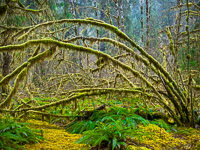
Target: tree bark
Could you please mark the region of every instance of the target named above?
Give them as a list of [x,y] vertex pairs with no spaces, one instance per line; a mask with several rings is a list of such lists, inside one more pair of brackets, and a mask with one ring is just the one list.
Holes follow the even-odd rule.
[[[10,73],[10,61],[11,59],[9,54],[7,53],[9,52],[4,52],[3,55],[3,68],[2,73],[3,77],[4,77]],[[3,85],[5,86],[2,86],[2,93],[8,94],[9,90],[8,92],[8,88],[7,85]]]

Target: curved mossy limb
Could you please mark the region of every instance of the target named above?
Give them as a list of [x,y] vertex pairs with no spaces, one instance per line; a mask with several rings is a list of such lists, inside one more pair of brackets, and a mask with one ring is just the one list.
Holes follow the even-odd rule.
[[[80,93],[72,96],[68,98],[64,99],[41,106],[29,108],[23,109],[19,111],[37,110],[40,110],[45,109],[50,107],[62,105],[64,102],[64,104],[69,103],[72,101],[78,100],[78,99],[82,100],[83,97],[88,96],[100,95],[110,93],[123,93],[121,92],[125,93],[129,93],[133,94],[144,93],[142,92],[137,90],[121,89],[110,88],[104,89],[99,88],[95,89],[80,89],[81,92],[84,92],[82,93]],[[172,116],[179,125],[181,125],[181,123],[177,116],[173,113],[171,113]],[[150,96],[151,98],[151,95],[147,95]]]
[[[169,81],[174,83],[173,85],[174,87],[182,98],[181,100],[186,101],[186,99],[184,95],[181,91],[177,85],[177,84],[169,74],[162,66],[161,64],[150,55],[146,52],[145,51],[143,48],[138,45],[132,40],[124,33],[120,31],[117,27],[114,26],[101,21],[97,21],[92,19],[93,20],[85,19],[63,19],[61,20],[55,21],[51,21],[43,23],[36,25],[28,30],[27,32],[18,38],[19,40],[24,38],[25,37],[29,35],[29,33],[40,27],[44,26],[48,26],[57,23],[61,24],[62,23],[74,23],[85,24],[89,24],[101,27],[103,27],[113,32],[122,39],[130,43],[132,46],[137,48],[144,57],[145,57],[158,69],[169,79]],[[2,51],[1,47],[0,49],[0,53]]]
[[[151,84],[151,83],[146,80],[140,73],[128,66],[119,61],[114,59],[110,56],[99,51],[96,51],[90,48],[85,48],[87,47],[72,45],[74,44],[64,43],[59,41],[48,39],[44,39],[40,40],[31,40],[25,43],[14,46],[15,45],[9,46],[0,47],[0,52],[3,51],[10,50],[10,51],[22,49],[26,48],[31,45],[45,44],[46,45],[55,45],[62,48],[67,48],[72,49],[78,51],[95,54],[96,55],[102,57],[106,60],[109,59],[113,64],[121,67],[122,69],[130,71],[134,76],[138,77],[144,81],[148,86],[152,88],[156,95],[157,94],[159,97],[159,102],[163,104],[168,110],[172,115],[173,116],[175,116],[174,112],[170,109],[164,101],[165,101],[163,98]],[[143,50],[142,52],[145,54],[146,53],[143,49],[136,45],[137,48]],[[146,58],[151,58],[153,57],[147,54],[148,57]],[[158,66],[160,65],[158,62]],[[161,66],[160,67],[163,69]],[[169,75],[168,72],[167,74]]]
[[[94,89],[90,88],[92,89],[80,89],[81,92],[83,92],[78,94],[68,97],[70,98],[63,99],[55,102],[49,103],[51,104],[46,104],[42,106],[40,106],[24,109],[20,110],[20,111],[37,110],[45,109],[50,107],[62,105],[63,103],[66,104],[71,102],[72,101],[78,100],[82,100],[82,98],[86,96],[90,96],[106,94],[111,92],[116,93],[128,93],[135,94],[142,93],[141,91],[137,90],[120,89],[108,88],[100,88]],[[148,94],[148,96],[152,96],[150,95]]]
[[[161,71],[161,73],[163,73],[166,77],[167,78],[173,83],[173,85],[177,91],[179,95],[183,98],[183,99],[184,100],[180,99],[182,101],[186,101],[186,99],[185,97],[180,90],[177,85],[177,83],[176,83],[165,69],[165,68],[162,67],[161,64],[150,55],[143,50],[140,46],[136,46],[136,48],[140,51],[143,56],[147,57],[149,61],[148,61],[140,56],[138,54],[134,53],[134,51],[122,43],[119,42],[112,39],[106,38],[94,38],[80,37],[76,37],[74,38],[73,38],[69,40],[64,40],[67,42],[72,42],[79,39],[83,39],[95,41],[98,40],[104,42],[109,42],[114,44],[115,45],[119,45],[117,46],[121,47],[128,52],[133,53],[135,55],[136,59],[141,61],[147,66],[151,63],[153,63],[155,67]],[[171,42],[171,49],[174,56],[175,51],[174,53],[174,50],[173,41],[172,36],[169,35]],[[130,42],[130,39],[129,42],[134,46],[135,45],[134,41],[132,41]]]
[[129,84],[131,88],[135,88],[136,87],[125,75],[118,70],[116,69],[119,73],[118,75],[119,75]]
[[55,52],[55,47],[52,47],[52,48],[41,53],[35,56],[30,58],[28,61],[28,62],[23,63],[22,65],[17,68],[11,73],[4,77],[0,82],[0,86],[7,84],[11,79],[12,79],[25,68],[28,66],[30,67],[34,65],[37,62],[43,60],[48,57],[52,56]]
[[169,74],[161,65],[161,64],[150,55],[141,47],[138,45],[132,40],[124,33],[118,29],[118,28],[114,26],[101,21],[102,20],[86,19],[64,19],[56,21],[51,21],[43,23],[36,25],[31,28],[24,34],[18,38],[19,40],[24,38],[25,37],[29,35],[29,33],[40,27],[45,26],[54,25],[52,24],[59,23],[57,24],[66,23],[72,23],[87,24],[85,25],[89,24],[101,27],[105,27],[104,28],[109,30],[113,32],[122,39],[130,43],[132,46],[137,48],[143,56],[147,58],[150,62],[154,64],[154,66],[160,70],[169,80],[169,81],[174,83],[173,85],[176,90],[177,90],[179,94],[185,102],[186,100],[186,99],[183,93],[182,93],[177,85],[177,84]]
[[116,59],[117,59],[124,56],[130,55],[129,53],[130,53],[134,56],[135,56],[135,57],[137,60],[143,62],[147,67],[150,63],[150,62],[136,53],[135,51],[124,44],[115,40],[109,38],[103,37],[105,38],[88,37],[82,37],[78,36],[80,37],[76,37],[66,40],[62,41],[64,42],[68,42],[66,43],[71,42],[69,43],[74,42],[77,40],[87,40],[91,42],[97,42],[95,41],[104,42],[113,43],[111,44],[116,45],[126,51],[128,54],[124,54],[117,56],[113,57]]
[[13,72],[2,78],[0,82],[0,86],[2,86],[8,84],[8,82],[21,72],[23,69],[27,67],[28,63],[29,62],[26,62],[24,63],[20,66],[16,68]]
[[16,92],[18,88],[20,81],[24,79],[23,78],[26,74],[27,72],[25,67],[17,76],[12,90],[5,100],[1,103],[0,104],[0,109],[4,108],[10,105],[11,100],[14,95]]
[[133,94],[138,93],[142,94],[141,93],[148,96],[152,97],[152,95],[145,93],[144,93],[140,90],[138,88],[134,89],[123,89],[109,88],[85,88],[83,89],[79,89],[68,92],[70,93],[68,94],[75,93],[79,92],[77,93],[88,92],[107,91],[107,93],[115,93],[113,92],[118,93],[123,93],[121,92],[128,93],[132,94],[131,93]]
[[[161,74],[159,72],[159,77],[160,77],[164,87],[165,87],[166,90],[168,94],[170,100],[173,104],[178,113],[184,122],[187,123],[188,120],[187,119],[186,120],[187,116],[185,113],[184,108],[181,107],[183,106],[179,103],[178,102],[176,97],[172,91],[174,89],[170,89],[167,83],[168,82],[166,78]],[[180,96],[177,97],[180,98]]]
[[[82,52],[91,53],[104,58],[104,60],[110,60],[114,65],[119,66],[124,70],[127,70],[131,72],[134,76],[139,78],[143,80],[148,86],[152,88],[156,95],[157,94],[159,96],[160,100],[161,103],[167,107],[167,104],[163,101],[165,101],[155,88],[153,87],[151,83],[146,80],[141,74],[127,65],[113,58],[109,55],[105,54],[102,52],[94,50],[90,48],[87,48],[82,46],[78,46],[73,44],[67,43],[62,42],[50,39],[43,39],[41,40],[31,40],[22,44],[9,46],[10,45],[6,46],[0,47],[0,52],[2,51],[9,50],[14,51],[19,49],[23,49],[28,47],[31,45],[45,44],[46,45],[55,45],[61,48],[66,48]],[[172,112],[173,112],[169,107],[167,108]],[[30,58],[29,61],[32,62],[30,61],[34,58]],[[40,55],[36,57],[41,57],[41,55]]]

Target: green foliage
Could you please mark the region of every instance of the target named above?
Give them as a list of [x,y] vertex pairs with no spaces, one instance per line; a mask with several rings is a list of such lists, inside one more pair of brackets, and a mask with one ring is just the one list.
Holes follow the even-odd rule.
[[9,117],[4,118],[6,119],[0,118],[0,148],[3,149],[11,150],[18,149],[23,149],[23,148],[22,144],[31,143],[37,143],[41,138],[43,141],[43,138],[36,134],[40,132],[37,130],[32,130],[27,127],[27,123],[19,123],[14,120],[9,118]]
[[91,121],[82,121],[78,122],[71,124],[66,127],[68,127],[67,130],[68,131],[74,134],[81,133],[83,133],[85,131],[91,130],[95,128],[96,127],[96,123]]
[[185,128],[183,129],[178,129],[176,132],[176,134],[188,136],[189,135],[195,134],[191,131],[194,129],[190,128],[186,129]]
[[106,111],[94,111],[92,115],[89,119],[91,121],[84,121],[86,120],[71,123],[67,126],[66,127],[68,132],[75,133],[82,133],[85,131],[89,130],[93,130],[99,123],[103,123],[108,125],[112,122],[115,121],[120,120],[123,122],[124,126],[132,127],[136,127],[137,124],[141,123],[145,125],[147,125],[149,122],[140,116],[135,114],[133,109],[130,109],[118,107],[113,106]]
[[172,127],[167,124],[167,122],[166,124],[164,120],[160,119],[152,121],[151,120],[151,124],[153,124],[157,125],[162,128],[163,128],[168,132],[170,132],[172,128]]
[[138,131],[132,126],[126,126],[124,120],[118,119],[120,120],[115,120],[110,117],[109,120],[109,122],[111,123],[107,124],[100,122],[98,123],[96,128],[92,130],[86,131],[83,133],[83,137],[78,140],[78,143],[85,143],[90,145],[93,147],[104,148],[108,148],[113,150],[116,149],[123,149],[128,148],[126,142],[126,138],[129,137],[139,136],[136,131]]
[[189,64],[191,68],[191,69],[195,70],[199,70],[198,63],[198,57],[195,55],[197,55],[196,51],[198,51],[197,48],[193,47],[190,52],[190,54],[185,53],[186,50],[182,48],[183,49],[180,49],[179,55],[182,55],[183,59],[183,60],[180,59],[179,61],[181,69],[182,70],[186,70],[187,68],[187,62],[186,64],[187,57],[188,55],[189,60],[190,58]]
[[[137,105],[138,108],[134,111],[137,111],[142,112],[146,114],[146,115],[150,115],[150,117],[153,113],[153,110],[152,112],[151,108],[146,108],[148,107],[144,105],[146,104],[140,103],[141,104]],[[152,106],[147,106],[150,107]]]

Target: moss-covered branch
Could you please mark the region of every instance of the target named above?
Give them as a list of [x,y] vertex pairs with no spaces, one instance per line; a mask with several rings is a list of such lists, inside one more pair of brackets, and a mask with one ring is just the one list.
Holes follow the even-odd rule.
[[[161,99],[163,98],[160,95],[152,85],[152,84],[145,79],[141,74],[127,65],[115,59],[114,59],[109,55],[103,53],[103,52],[92,50],[94,49],[84,47],[82,46],[78,46],[71,44],[58,41],[50,39],[43,39],[41,40],[31,40],[25,43],[18,45],[10,45],[2,47],[0,47],[0,52],[3,51],[12,51],[22,49],[24,49],[30,46],[31,45],[45,44],[46,45],[55,45],[61,48],[67,48],[72,49],[78,51],[95,54],[96,55],[100,57],[102,57],[106,60],[110,60],[113,64],[119,66],[123,69],[125,70],[129,70],[135,77],[138,77],[144,81],[148,86],[152,88],[155,93],[158,94]],[[162,100],[161,100],[164,105],[166,105],[164,101]],[[32,57],[31,59],[28,61],[31,61]],[[40,57],[39,55],[38,57]]]
[[1,80],[0,85],[4,85],[2,84],[10,81],[13,77],[17,75],[14,85],[12,90],[6,99],[1,103],[0,104],[0,108],[3,108],[9,105],[11,101],[12,98],[16,92],[18,88],[20,81],[26,76],[27,72],[27,68],[32,66],[33,65],[37,62],[49,57],[50,57],[55,53],[56,49],[56,47],[52,47],[48,50],[44,51],[44,52],[39,54],[35,56],[30,58],[27,62],[23,64],[12,72],[12,73],[8,75]]
[[172,55],[175,57],[174,43],[173,40],[170,29],[168,26],[166,29],[166,33],[169,39],[169,47]]
[[28,62],[23,63],[21,66],[20,66],[16,68],[13,72],[2,78],[0,82],[0,86],[2,86],[8,84],[8,82],[21,72],[26,66],[27,68]]
[[[47,26],[52,25],[56,23],[60,24],[65,23],[72,23],[87,24],[85,25],[89,24],[101,27],[105,27],[104,28],[109,30],[116,34],[117,36],[126,41],[130,43],[132,46],[137,48],[143,56],[147,58],[153,65],[163,73],[166,78],[168,78],[170,82],[173,82],[173,85],[174,87],[182,98],[182,99],[186,101],[186,99],[182,92],[180,90],[177,84],[169,74],[162,66],[159,62],[146,52],[143,48],[138,45],[132,40],[124,33],[121,31],[116,27],[112,25],[106,23],[100,20],[92,19],[64,19],[56,21],[51,21],[39,24],[29,29],[26,33],[19,37],[19,41],[20,40],[27,36],[36,29],[43,26]],[[0,47],[0,52],[2,51]]]
[[20,81],[23,80],[23,77],[26,76],[27,70],[25,67],[18,75],[16,79],[12,90],[5,100],[1,103],[0,104],[0,109],[4,108],[8,106],[9,106],[10,103],[12,98],[16,92],[18,88]]
[[[45,109],[50,107],[57,106],[64,104],[69,103],[72,101],[77,100],[82,100],[83,97],[88,96],[100,95],[104,94],[113,93],[124,93],[137,94],[141,94],[142,92],[138,90],[121,89],[107,88],[98,88],[94,89],[90,88],[92,89],[79,89],[80,93],[70,97],[70,98],[63,99],[55,102],[49,103],[51,104],[46,104],[42,106],[40,106],[29,108],[23,109],[19,111],[35,110],[38,110]],[[150,96],[149,94],[148,96]]]
[[[46,45],[55,45],[61,48],[66,48],[78,51],[95,54],[96,55],[102,57],[106,60],[107,60],[111,61],[114,65],[119,66],[123,69],[126,70],[130,71],[134,76],[138,77],[144,81],[154,92],[154,93],[158,95],[159,99],[160,99],[159,102],[163,104],[171,114],[172,116],[176,116],[174,112],[169,107],[165,102],[165,100],[157,91],[152,85],[152,84],[145,79],[140,73],[130,67],[119,61],[115,59],[114,59],[110,56],[99,51],[96,51],[90,48],[88,48],[81,46],[77,46],[72,44],[61,42],[55,40],[47,39],[43,39],[41,40],[32,40],[22,44],[18,45],[12,45],[1,47],[0,48],[0,52],[6,51],[10,51],[19,50],[29,47],[31,45],[45,44]],[[155,67],[157,67],[165,74],[169,76],[169,81],[170,79],[173,81],[171,77],[170,76],[154,58],[145,52],[142,48],[135,44],[135,42],[128,38],[126,35],[117,29],[118,30],[116,31],[114,30],[118,35],[122,37],[128,41],[139,50],[140,50],[141,54],[142,54],[148,58],[151,63],[155,62],[154,63]],[[116,28],[117,27],[113,28],[114,26],[106,24],[102,24],[105,26],[109,29],[116,29]],[[97,22],[91,22],[95,25],[101,24],[103,23]],[[79,21],[77,20],[73,20],[73,19],[70,21]],[[86,22],[88,22],[88,20],[83,20]]]
[[[23,63],[22,65],[17,68],[11,73],[4,77],[0,82],[0,86],[7,84],[11,79],[12,79],[26,67],[29,65],[29,67],[33,66],[36,62],[43,60],[48,57],[52,56],[55,52],[55,47],[52,47],[52,48],[41,53],[37,55],[35,54],[38,53],[39,49],[39,47],[37,47],[36,50],[32,56],[33,56],[35,57],[31,57],[28,61],[28,62]],[[34,56],[35,55],[37,56]]]

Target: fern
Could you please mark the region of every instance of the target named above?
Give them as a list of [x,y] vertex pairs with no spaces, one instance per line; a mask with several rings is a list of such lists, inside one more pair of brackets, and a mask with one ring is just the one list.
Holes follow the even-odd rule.
[[94,111],[91,117],[90,116],[90,121],[84,121],[74,122],[66,126],[66,130],[71,133],[74,133],[79,134],[85,131],[94,129],[97,125],[97,123],[101,122],[105,124],[109,124],[115,121],[120,120],[123,122],[123,126],[128,126],[134,128],[135,128],[137,124],[142,123],[143,125],[147,125],[149,122],[140,116],[135,114],[134,115],[134,111],[119,107],[112,107],[106,111]]
[[75,134],[80,134],[84,132],[85,131],[94,129],[96,127],[96,123],[91,121],[79,121],[81,122],[76,122],[67,127],[67,131],[72,133]]
[[40,131],[36,130],[32,130],[27,127],[28,124],[26,123],[19,123],[13,120],[8,117],[5,119],[0,118],[0,125],[1,123],[0,130],[0,148],[3,149],[23,149],[23,146],[20,146],[27,143],[36,143],[39,141],[37,140],[43,139],[43,138],[36,134]]
[[119,119],[120,120],[114,120],[113,118],[109,117],[106,119],[109,120],[109,124],[104,123],[100,122],[97,123],[97,127],[95,129],[83,132],[83,137],[78,140],[77,143],[82,143],[87,144],[100,149],[106,148],[114,150],[115,149],[128,149],[126,142],[127,137],[132,137],[132,138],[141,136],[141,133],[137,131],[139,130],[133,127],[135,126],[127,126],[125,125],[123,120]]
[[78,140],[78,143],[83,143],[91,145],[92,147],[96,147],[97,146],[103,148],[107,147],[110,148],[114,149],[115,148],[118,146],[122,146],[117,142],[123,142],[124,146],[125,144],[126,131],[126,127],[122,128],[122,126],[119,121],[115,121],[114,119],[110,118],[109,119],[113,121],[109,125],[102,123],[98,123],[96,128],[94,130],[90,130],[83,133],[83,137]]

